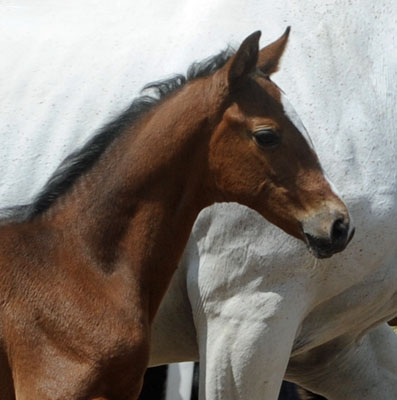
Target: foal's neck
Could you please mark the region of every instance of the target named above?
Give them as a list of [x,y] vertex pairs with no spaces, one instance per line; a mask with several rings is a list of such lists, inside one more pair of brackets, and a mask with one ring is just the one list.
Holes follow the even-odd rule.
[[84,251],[92,263],[111,273],[127,263],[134,269],[135,278],[150,290],[150,314],[153,315],[177,265],[195,220],[200,210],[211,203],[207,188],[202,182],[208,181],[207,160],[210,129],[208,106],[197,96],[192,100],[189,91],[178,93],[145,116],[136,126],[129,129],[113,142],[94,167],[82,177],[71,190],[48,215],[53,224],[67,232],[84,245]]

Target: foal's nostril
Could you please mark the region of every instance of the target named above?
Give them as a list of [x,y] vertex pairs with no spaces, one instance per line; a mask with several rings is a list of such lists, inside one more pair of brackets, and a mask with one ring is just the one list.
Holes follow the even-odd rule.
[[340,213],[330,218],[329,212],[325,214],[320,213],[303,221],[302,228],[305,240],[311,252],[318,258],[324,258],[331,257],[332,255],[341,251],[345,248],[351,239],[354,233],[354,229],[350,229],[350,218]]
[[346,242],[348,234],[349,228],[349,224],[346,222],[341,218],[340,218],[336,220],[335,220],[332,227],[331,232],[331,241],[335,244],[343,244]]

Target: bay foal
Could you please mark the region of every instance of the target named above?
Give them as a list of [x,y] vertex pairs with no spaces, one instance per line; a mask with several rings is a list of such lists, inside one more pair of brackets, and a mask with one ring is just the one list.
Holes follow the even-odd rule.
[[349,216],[344,204],[331,189],[323,174],[315,153],[289,116],[280,91],[268,76],[276,70],[288,39],[288,30],[279,40],[258,51],[259,32],[250,35],[233,55],[224,52],[212,59],[190,67],[187,80],[182,76],[150,86],[159,96],[144,96],[134,102],[122,116],[107,126],[80,151],[67,158],[32,204],[10,211],[0,230],[0,315],[1,357],[0,398],[6,400],[135,399],[140,391],[143,374],[147,365],[151,323],[183,250],[196,217],[204,207],[218,201],[236,201],[249,206],[290,234],[307,242],[311,251],[318,257],[327,257],[344,249],[350,237]]

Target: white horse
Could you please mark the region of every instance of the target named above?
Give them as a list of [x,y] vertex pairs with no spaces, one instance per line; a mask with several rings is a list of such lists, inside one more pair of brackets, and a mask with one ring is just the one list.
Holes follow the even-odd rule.
[[2,58],[0,90],[1,95],[0,204],[6,206],[26,203],[41,187],[62,158],[82,143],[112,115],[124,108],[144,84],[172,72],[184,72],[194,56],[200,58],[214,54],[228,42],[237,43],[255,29],[262,28],[264,44],[277,37],[289,23],[294,27],[280,73],[273,79],[285,89],[304,120],[323,165],[349,206],[357,228],[356,236],[345,252],[328,260],[318,261],[308,254],[303,245],[261,220],[254,212],[239,206],[218,205],[203,212],[197,222],[186,252],[155,322],[152,341],[152,364],[201,359],[200,397],[209,400],[275,400],[283,376],[333,400],[382,400],[395,398],[397,391],[397,338],[384,322],[397,314],[397,180],[396,176],[397,138],[397,73],[395,20],[397,12],[394,0],[350,2],[280,1],[276,4],[236,0],[189,2],[172,1],[149,5],[141,1],[79,5],[73,1],[55,7],[45,2],[38,4],[22,0],[1,6],[0,23],[5,28],[0,40]]

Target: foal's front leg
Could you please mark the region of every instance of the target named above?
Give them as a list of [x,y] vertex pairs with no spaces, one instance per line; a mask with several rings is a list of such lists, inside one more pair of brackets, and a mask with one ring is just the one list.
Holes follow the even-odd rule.
[[[58,345],[58,346],[44,337],[40,346],[33,347],[31,343],[24,347],[22,342],[17,352],[12,350],[12,375],[15,391],[15,400],[136,400],[139,396],[148,359],[149,334],[147,334],[122,336],[115,342],[110,340],[106,346],[97,346],[95,351],[83,357],[77,347],[71,351],[71,347]],[[9,400],[6,398],[1,397],[0,400]]]
[[[70,374],[59,371],[59,379],[50,378],[45,375],[37,374],[34,370],[30,372],[21,373],[17,371],[18,380],[15,384],[15,397],[0,397],[1,400],[109,400],[137,400],[142,386],[145,368],[142,368],[139,377],[136,368],[133,375],[129,374],[128,370],[120,371],[121,378],[110,380],[105,372],[99,375],[95,372],[89,372],[85,367],[76,366],[76,368],[71,368]],[[56,372],[56,366],[54,366],[54,372]]]

